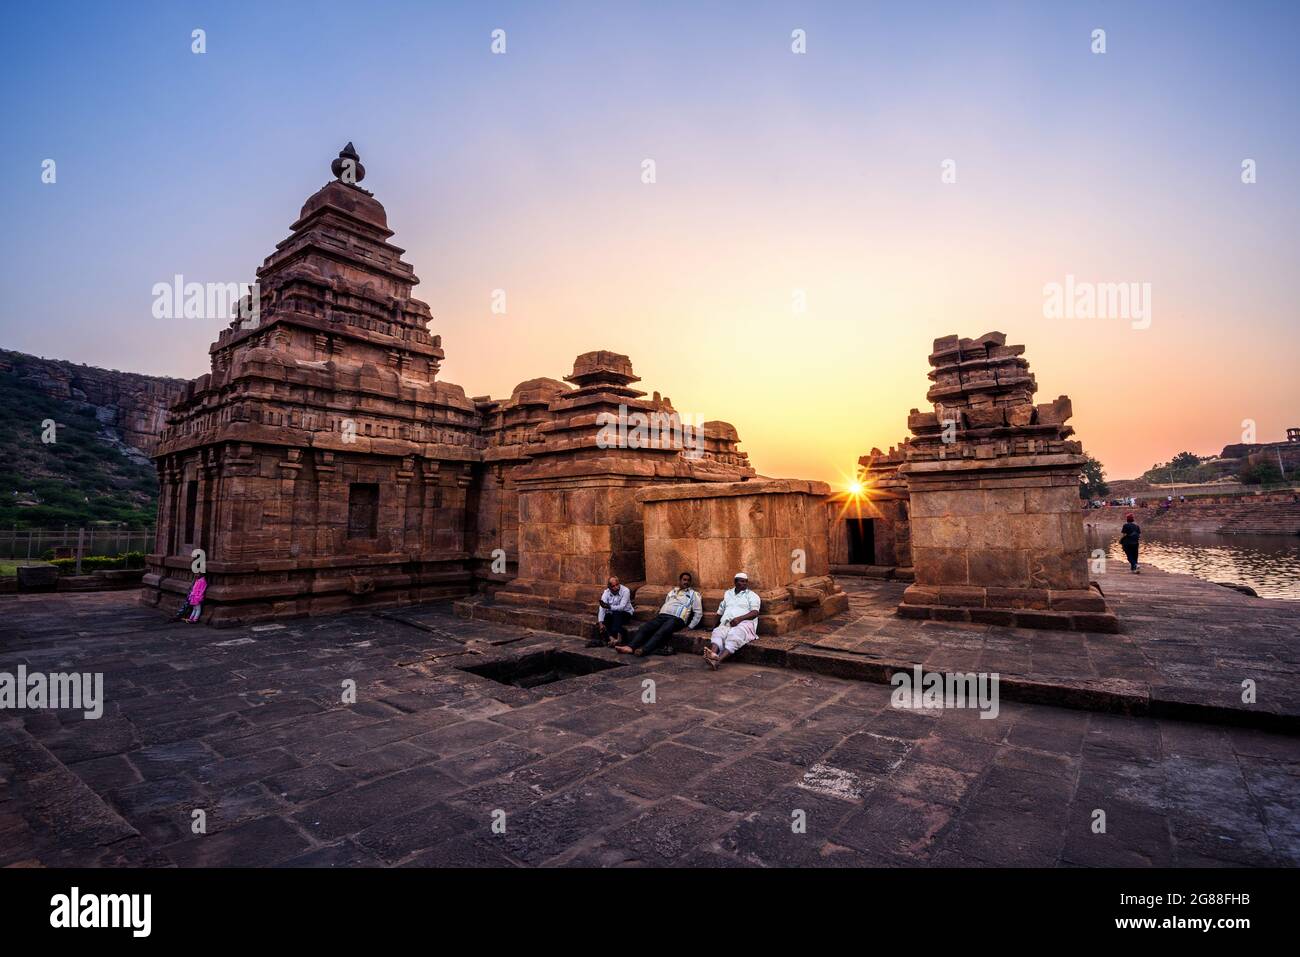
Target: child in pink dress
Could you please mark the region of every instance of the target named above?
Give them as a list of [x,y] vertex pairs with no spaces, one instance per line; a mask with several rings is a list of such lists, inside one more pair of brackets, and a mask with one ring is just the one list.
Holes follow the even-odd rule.
[[[182,608],[176,617],[184,618],[187,623],[196,623],[200,616],[202,603],[206,590],[206,577],[200,576],[194,582],[187,598],[186,604]],[[191,613],[185,617],[187,611]]]

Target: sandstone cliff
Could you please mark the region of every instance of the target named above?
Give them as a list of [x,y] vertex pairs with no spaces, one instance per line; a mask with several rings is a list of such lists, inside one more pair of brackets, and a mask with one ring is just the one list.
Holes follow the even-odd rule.
[[129,448],[146,456],[153,451],[165,422],[167,410],[180,396],[186,384],[185,380],[108,370],[4,350],[0,350],[0,373],[12,374],[22,384],[52,398],[87,404],[94,407],[94,415],[104,427],[105,438],[115,438]]

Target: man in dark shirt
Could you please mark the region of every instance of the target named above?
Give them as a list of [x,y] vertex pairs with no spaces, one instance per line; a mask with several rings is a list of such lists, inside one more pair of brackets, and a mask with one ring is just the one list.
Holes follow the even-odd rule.
[[693,589],[693,576],[688,572],[682,572],[679,576],[679,585],[668,593],[658,615],[641,625],[632,639],[614,646],[619,653],[643,656],[654,653],[671,655],[674,651],[670,638],[678,630],[697,627],[702,617],[702,604],[699,592]]
[[1138,560],[1138,555],[1140,536],[1140,526],[1134,522],[1134,515],[1130,513],[1126,516],[1126,520],[1121,529],[1120,543],[1130,564],[1132,573],[1139,573]]

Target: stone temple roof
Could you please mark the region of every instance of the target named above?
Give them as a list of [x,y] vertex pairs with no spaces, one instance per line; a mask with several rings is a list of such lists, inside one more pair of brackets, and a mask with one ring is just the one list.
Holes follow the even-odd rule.
[[603,350],[581,354],[576,358],[572,374],[564,377],[566,381],[573,383],[581,388],[594,383],[625,385],[641,380],[634,374],[629,356]]

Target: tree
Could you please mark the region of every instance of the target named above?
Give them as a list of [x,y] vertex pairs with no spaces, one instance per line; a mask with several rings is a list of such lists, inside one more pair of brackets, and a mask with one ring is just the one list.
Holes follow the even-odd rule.
[[1200,465],[1201,461],[1200,457],[1188,451],[1183,451],[1174,456],[1169,462],[1167,467],[1173,470],[1178,471],[1193,469]]
[[1104,470],[1102,464],[1089,454],[1081,469],[1081,479],[1079,493],[1081,499],[1088,500],[1095,498],[1101,499],[1106,497],[1110,490],[1108,485],[1104,480]]
[[1283,482],[1283,476],[1279,468],[1275,463],[1265,460],[1253,464],[1247,463],[1238,473],[1239,480],[1244,484],[1271,484]]

